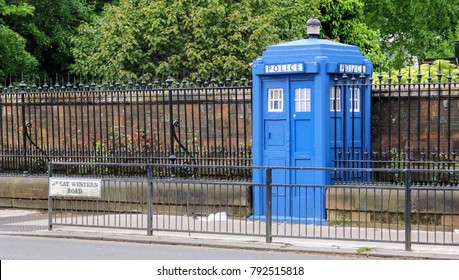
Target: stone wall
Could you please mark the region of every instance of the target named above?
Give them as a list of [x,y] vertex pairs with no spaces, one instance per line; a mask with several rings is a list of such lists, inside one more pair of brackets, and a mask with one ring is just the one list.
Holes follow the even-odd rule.
[[[217,212],[227,212],[229,216],[246,217],[251,215],[252,208],[251,187],[242,185],[222,185],[213,183],[203,184],[198,184],[163,182],[154,182],[153,187],[153,205],[155,213],[168,213],[188,215],[206,215]],[[64,209],[74,209],[78,211],[91,211],[97,209],[110,212],[147,212],[147,183],[137,183],[133,186],[125,185],[112,181],[104,181],[102,189],[102,197],[98,199],[59,199],[58,207]],[[0,177],[0,208],[12,208],[44,210],[48,210],[48,178],[18,177]]]
[[[406,215],[405,206],[405,191],[386,188],[372,189],[367,189],[363,186],[353,189],[336,186],[327,190],[326,200],[327,218],[329,221],[337,223],[345,222],[364,223],[370,223],[396,224],[403,223]],[[412,190],[411,195],[411,215],[413,224],[445,226],[447,228],[455,228],[459,227],[459,191],[452,191],[416,190]]]

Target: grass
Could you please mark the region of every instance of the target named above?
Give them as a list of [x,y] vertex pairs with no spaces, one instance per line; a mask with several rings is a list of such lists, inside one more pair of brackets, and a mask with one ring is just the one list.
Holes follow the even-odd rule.
[[368,247],[359,247],[361,248],[357,249],[357,254],[360,255],[366,254],[368,257],[368,253],[372,251],[372,249]]

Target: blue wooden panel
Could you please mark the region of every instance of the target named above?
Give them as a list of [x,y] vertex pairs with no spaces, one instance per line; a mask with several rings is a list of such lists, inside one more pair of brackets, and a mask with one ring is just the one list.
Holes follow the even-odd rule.
[[[298,187],[293,187],[291,190],[291,214],[295,221],[306,223],[314,223],[321,224],[325,218],[324,197],[325,199],[325,189],[318,187],[323,180],[323,171],[311,170],[294,170],[292,173],[292,179]],[[313,163],[311,160],[299,159],[295,161],[295,166],[300,167],[313,167]]]
[[292,133],[295,137],[294,146],[292,147],[294,152],[305,153],[311,154],[313,150],[313,140],[312,129],[313,127],[310,119],[305,119],[303,120],[296,120],[294,123],[294,133]]
[[286,139],[286,135],[285,131],[286,127],[287,126],[286,121],[280,120],[276,120],[278,121],[266,121],[265,124],[265,137],[266,149],[280,148],[284,148],[285,150]]
[[[289,170],[283,169],[273,169],[272,174],[272,213],[273,217],[283,217],[290,216],[290,211],[291,207],[290,202],[290,189],[284,185],[288,182]],[[270,157],[267,162],[269,166],[286,166],[287,162],[287,158],[275,157]]]

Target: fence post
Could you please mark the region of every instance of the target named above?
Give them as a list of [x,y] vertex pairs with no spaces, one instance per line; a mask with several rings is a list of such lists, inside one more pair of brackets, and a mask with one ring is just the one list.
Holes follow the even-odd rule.
[[[49,190],[48,192],[48,230],[52,230],[52,198],[49,193]],[[52,164],[50,161],[48,164],[48,177],[49,179],[52,178],[53,174],[52,173]]]
[[23,152],[22,150],[23,158],[23,176],[28,176],[28,170],[27,155],[27,151],[26,147],[27,143],[27,134],[26,136],[27,130],[27,126],[25,112],[26,112],[25,107],[25,89],[26,85],[22,77],[19,87],[20,87],[21,101],[21,106],[22,122],[22,126],[23,132],[22,130],[23,138],[22,136]]
[[153,172],[152,167],[151,165],[147,165],[147,180],[148,184],[147,193],[147,234],[148,236],[152,236],[153,232]]
[[269,166],[266,170],[266,243],[271,243],[272,241],[272,170]]
[[410,190],[411,185],[410,170],[406,168],[405,173],[405,251],[411,251],[411,188]]
[[[171,76],[169,75],[166,81],[168,90],[169,106],[169,128],[170,132],[169,136],[170,146],[170,153],[169,157],[171,164],[175,164],[176,160],[174,145],[174,140],[175,142],[174,136],[175,130],[174,130],[173,109],[173,105],[172,86],[173,80]],[[176,174],[175,169],[175,167],[171,167],[171,178],[175,178]]]

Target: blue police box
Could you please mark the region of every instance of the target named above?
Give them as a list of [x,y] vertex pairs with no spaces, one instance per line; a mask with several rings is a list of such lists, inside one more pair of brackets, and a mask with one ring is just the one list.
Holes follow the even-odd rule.
[[[349,77],[356,76],[368,83],[373,68],[371,62],[359,51],[358,47],[327,40],[319,39],[320,21],[314,18],[307,21],[309,38],[270,46],[252,63],[253,79],[253,166],[290,167],[334,167],[335,150],[345,147],[347,141],[353,140],[353,149],[370,149],[370,87],[358,87],[350,86],[342,92],[335,85],[336,81],[341,84],[343,73]],[[278,168],[272,168],[272,219],[280,221],[321,224],[326,222],[325,196],[326,188],[313,186],[325,186],[331,184],[332,178],[329,171],[321,170],[302,171]],[[266,173],[261,169],[255,169],[253,173],[253,219],[262,220],[266,218]],[[310,185],[311,187],[294,188],[295,184],[300,185]],[[352,118],[353,125],[345,125],[347,119]],[[275,187],[286,185],[290,187]]]

